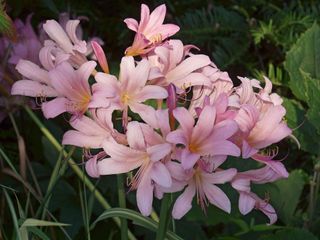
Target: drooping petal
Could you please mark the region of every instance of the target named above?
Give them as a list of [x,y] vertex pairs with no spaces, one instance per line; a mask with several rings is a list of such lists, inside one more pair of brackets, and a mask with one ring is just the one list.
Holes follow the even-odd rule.
[[201,143],[204,140],[208,138],[208,137],[211,133],[213,129],[215,120],[216,112],[215,108],[211,106],[206,106],[202,111],[199,117],[196,125],[193,130],[192,135],[192,141],[197,143]]
[[148,157],[147,156],[145,152],[139,151],[125,146],[121,144],[116,143],[114,140],[110,139],[103,141],[103,147],[106,153],[110,155],[114,160],[121,161],[129,161],[131,162],[138,161],[142,162],[144,158]]
[[43,69],[42,69],[37,65],[30,61],[24,60],[20,60],[16,66],[17,71],[25,77],[25,78],[36,81],[41,83],[50,84],[50,79],[47,71]]
[[152,210],[153,194],[154,185],[151,183],[150,174],[148,173],[144,173],[146,174],[142,177],[141,181],[138,186],[137,193],[136,198],[137,196],[137,204],[140,211],[144,216],[148,216],[150,215]]
[[192,207],[192,200],[196,192],[196,189],[194,184],[192,183],[188,185],[185,190],[177,199],[173,207],[172,214],[173,218],[176,219],[181,219]]
[[138,28],[138,23],[135,19],[131,18],[126,18],[124,21],[129,29],[133,31],[137,32]]
[[139,122],[133,121],[129,123],[127,127],[127,134],[126,132],[128,142],[130,147],[139,150],[144,151],[144,150],[146,147],[145,139]]
[[205,179],[207,180],[207,182],[214,184],[223,184],[232,180],[235,175],[236,175],[237,171],[235,168],[230,168],[230,169],[218,171],[215,172],[210,174],[211,173],[203,174]]
[[99,135],[93,136],[87,135],[81,132],[73,130],[69,130],[64,134],[62,142],[63,145],[71,145],[86,148],[102,148],[102,143],[105,139],[108,136]]
[[97,158],[96,156],[92,158],[87,161],[86,162],[85,167],[87,174],[91,177],[95,178],[99,178],[100,176],[100,175],[97,163]]
[[210,203],[214,205],[228,213],[232,212],[231,211],[231,204],[229,199],[225,193],[219,188],[214,185],[210,184],[204,184],[203,187],[205,194],[208,199]]
[[167,141],[171,143],[178,144],[182,144],[186,146],[188,143],[188,142],[187,138],[183,130],[182,129],[178,129],[174,131],[169,133],[166,138],[166,142]]
[[173,110],[173,114],[176,120],[179,122],[180,126],[185,133],[187,138],[190,139],[194,123],[194,120],[192,116],[188,111],[188,110],[182,107],[180,107]]
[[151,170],[150,177],[151,175],[152,180],[156,181],[155,182],[163,187],[169,188],[171,186],[172,182],[172,181],[170,173],[163,163],[159,162],[155,162],[157,163],[153,163]]
[[99,174],[102,175],[108,175],[125,173],[129,172],[139,167],[142,164],[138,161],[124,161],[126,160],[121,161],[115,160],[112,158],[106,158],[98,162],[98,166]]
[[200,68],[210,64],[211,62],[208,56],[202,55],[194,55],[186,59],[175,68],[166,75],[167,78],[169,82],[174,79],[180,79],[187,76],[187,75],[196,70]]
[[240,154],[240,150],[236,145],[231,142],[226,140],[214,141],[210,141],[210,139],[208,139],[204,144],[199,147],[199,153],[203,153],[203,155],[207,155],[209,154],[213,156],[216,155],[222,155],[239,156]]
[[66,98],[62,97],[58,97],[50,101],[42,103],[42,110],[45,117],[45,118],[50,119],[48,118],[53,118],[67,111],[67,106],[69,103],[69,102]]
[[156,113],[155,109],[150,106],[144,104],[136,103],[130,103],[129,106],[132,111],[139,114],[143,121],[147,123],[147,124],[151,126],[155,126],[159,123],[157,123]]
[[47,20],[45,24],[43,24],[43,28],[50,38],[54,40],[64,51],[68,53],[72,52],[72,49],[73,47],[69,38],[66,33],[60,25],[59,23],[54,20]]
[[191,169],[199,159],[200,158],[200,154],[196,153],[191,153],[188,149],[184,149],[182,150],[181,159],[182,167],[185,169]]
[[27,80],[20,80],[16,82],[12,86],[11,90],[11,94],[14,95],[20,95],[34,97],[54,97],[58,96],[58,93],[53,88],[35,81]]
[[149,99],[163,99],[168,97],[168,95],[167,91],[163,88],[159,86],[150,85],[146,85],[148,86],[143,87],[135,97],[136,101],[141,102],[143,102]]
[[149,156],[151,161],[158,161],[162,159],[170,153],[172,148],[171,145],[172,144],[166,143],[162,143],[164,144],[160,144],[152,146],[147,148],[147,152]]
[[241,213],[241,214],[245,215],[252,211],[253,207],[254,208],[256,201],[255,199],[254,199],[248,194],[244,192],[240,192],[239,201],[239,210]]

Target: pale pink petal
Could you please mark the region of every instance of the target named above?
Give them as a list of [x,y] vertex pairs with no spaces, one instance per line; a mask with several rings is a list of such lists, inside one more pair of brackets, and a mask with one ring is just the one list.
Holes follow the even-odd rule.
[[87,45],[85,41],[80,41],[82,40],[78,39],[76,32],[78,26],[80,22],[80,20],[69,20],[66,25],[66,31],[71,40],[75,45],[73,48],[75,50],[76,50],[81,53],[85,54],[87,51]]
[[200,68],[210,64],[211,62],[208,56],[204,55],[194,55],[186,59],[175,68],[166,75],[166,79],[167,78],[170,83],[171,81],[171,80],[184,78],[185,77],[192,72]]
[[148,216],[150,215],[152,210],[153,194],[154,185],[151,183],[150,174],[151,173],[144,173],[146,174],[142,177],[141,181],[138,186],[136,198],[137,198],[137,204],[140,211],[144,216]]
[[167,98],[168,94],[166,90],[160,86],[148,85],[144,87],[143,87],[135,97],[136,101],[141,102],[143,102],[149,99],[162,99]]
[[286,123],[281,123],[270,133],[271,134],[265,137],[267,138],[259,142],[255,142],[254,145],[255,147],[260,149],[268,146],[274,143],[276,143],[289,136],[292,132],[292,130],[288,127]]
[[146,145],[143,133],[139,122],[133,121],[129,123],[127,127],[127,131],[126,133],[128,142],[130,147],[139,150],[144,151],[144,150],[146,147]]
[[164,144],[160,144],[152,146],[147,148],[147,152],[150,158],[150,160],[155,162],[160,160],[162,159],[170,153],[172,148],[171,145],[172,144],[166,143],[162,143]]
[[192,183],[190,183],[185,190],[177,199],[173,207],[172,214],[173,218],[176,219],[181,219],[192,207],[192,200],[196,192],[196,189],[194,184]]
[[103,147],[106,153],[110,155],[114,160],[121,161],[125,161],[129,162],[140,161],[140,163],[147,157],[146,153],[127,147],[121,144],[116,143],[114,140],[110,139],[103,141]]
[[257,201],[248,194],[243,192],[240,192],[239,201],[239,210],[241,214],[245,215],[252,211],[253,207],[254,208],[256,202]]
[[261,203],[262,207],[260,208],[259,209],[269,218],[270,222],[269,224],[274,224],[277,220],[277,215],[275,210],[269,203],[263,202]]
[[227,139],[234,135],[238,130],[238,126],[236,122],[233,120],[225,120],[221,122],[220,122],[215,125],[213,129],[212,135],[211,137],[215,139]]
[[214,107],[210,106],[205,106],[201,113],[195,126],[192,133],[192,138],[194,142],[199,143],[208,138],[208,137],[211,133],[214,126],[215,119],[216,115],[216,111]]
[[42,103],[42,110],[45,117],[45,118],[50,119],[48,118],[53,118],[67,111],[67,106],[69,103],[69,102],[66,98],[60,97],[59,97],[50,101]]
[[95,61],[88,61],[80,66],[80,67],[76,72],[77,76],[78,75],[79,80],[79,84],[81,84],[85,90],[86,89],[89,93],[90,91],[90,87],[88,81],[88,80],[90,76],[93,72],[96,66],[97,65]]
[[88,175],[93,178],[99,178],[100,176],[100,175],[97,163],[97,158],[96,156],[92,158],[87,161],[86,160],[85,168]]
[[200,158],[200,154],[196,153],[191,153],[188,149],[184,149],[182,150],[181,159],[182,167],[185,169],[191,169],[199,159]]
[[256,149],[250,146],[247,141],[243,140],[242,145],[242,157],[246,159],[247,158],[251,157],[252,156],[258,152],[258,149]]
[[210,203],[223,210],[228,213],[232,212],[231,211],[231,204],[229,199],[225,193],[219,188],[214,185],[210,184],[204,184],[203,187],[204,192]]
[[157,163],[153,163],[150,174],[152,180],[154,181],[161,186],[167,188],[171,187],[172,181],[171,176],[168,170],[163,163],[159,162],[155,162]]
[[125,160],[121,161],[115,160],[112,158],[106,158],[98,162],[97,165],[99,173],[99,175],[108,175],[125,173],[129,172],[139,167],[142,164],[138,161],[130,161],[126,162]]
[[240,150],[236,145],[231,142],[226,140],[214,141],[210,141],[210,139],[208,139],[206,143],[205,143],[199,147],[199,153],[200,151],[203,155],[207,155],[209,154],[213,156],[216,155],[222,155],[239,156],[240,154]]
[[126,89],[128,92],[132,92],[138,90],[139,90],[143,87],[144,87],[148,78],[150,69],[150,64],[147,59],[142,59],[137,65],[134,71],[134,74],[131,75],[129,80],[128,81]]
[[182,129],[178,129],[174,131],[169,133],[166,138],[166,142],[167,141],[171,143],[178,144],[182,144],[186,146],[188,143],[188,141],[183,130]]
[[144,30],[144,34],[146,35],[150,32],[158,29],[158,27],[162,25],[165,17],[166,12],[166,8],[165,4],[163,4],[154,9],[154,10],[150,15],[149,20],[147,26]]
[[162,37],[162,39],[165,39],[177,33],[180,29],[180,27],[174,24],[164,24],[160,26],[157,29],[158,32],[161,33]]
[[72,44],[69,38],[66,33],[60,25],[59,23],[58,23],[54,20],[47,20],[45,24],[43,24],[43,28],[52,40],[53,39],[65,52],[69,53],[72,52],[72,48],[73,48]]
[[207,173],[203,175],[207,182],[211,183],[212,184],[223,184],[232,180],[235,175],[236,175],[237,171],[235,168],[230,168],[230,169],[218,171],[215,172],[210,174],[211,173]]
[[189,139],[191,136],[192,131],[194,123],[194,120],[192,116],[188,111],[186,108],[180,107],[173,110],[173,114],[176,120],[179,122],[180,126],[185,133],[186,133],[186,137]]
[[128,84],[129,79],[135,74],[135,67],[134,58],[130,56],[126,56],[121,59],[120,67],[119,80],[124,86],[127,86]]
[[147,5],[143,4],[141,4],[141,10],[140,19],[140,23],[138,28],[138,32],[143,32],[149,21],[150,11]]
[[69,130],[64,134],[62,142],[63,145],[71,145],[86,148],[102,148],[102,143],[106,138],[107,136],[98,135],[98,136],[87,135],[81,132],[73,130]]
[[166,163],[166,166],[169,171],[174,178],[178,180],[183,181],[187,180],[187,176],[188,177],[185,171],[180,164],[176,162],[170,161]]
[[159,128],[163,137],[167,136],[167,134],[171,131],[170,129],[169,120],[169,116],[168,109],[163,109],[159,110],[156,110],[156,117],[158,120],[158,127],[153,127],[155,128]]
[[143,104],[135,103],[129,105],[130,108],[133,112],[138,113],[144,122],[151,126],[155,126],[158,124],[155,112],[156,112],[155,109],[150,106]]
[[185,89],[192,86],[211,86],[211,83],[208,77],[207,77],[201,73],[191,73],[186,76],[181,78],[173,79],[168,79],[167,77],[167,82],[170,83],[172,83],[178,87],[182,89]]
[[50,79],[47,71],[42,69],[37,65],[30,61],[24,60],[20,60],[16,66],[17,71],[25,77],[25,78],[36,81],[41,83],[50,84]]
[[109,68],[106,56],[100,44],[96,41],[91,41],[91,46],[98,61],[100,66],[105,73],[109,73]]
[[106,129],[105,129],[98,125],[95,121],[88,117],[83,115],[84,116],[79,117],[75,117],[71,119],[70,124],[72,127],[81,132],[88,135],[104,135],[107,133]]
[[138,23],[135,19],[131,18],[126,18],[124,21],[129,29],[133,31],[137,32],[138,28]]
[[12,86],[11,90],[11,94],[14,95],[20,95],[34,97],[54,97],[58,96],[58,94],[53,88],[35,81],[27,80],[20,80],[16,82]]
[[239,177],[238,179],[237,175],[234,180],[233,180],[231,184],[233,188],[239,191],[244,192],[248,192],[246,193],[250,192],[250,178],[243,178]]

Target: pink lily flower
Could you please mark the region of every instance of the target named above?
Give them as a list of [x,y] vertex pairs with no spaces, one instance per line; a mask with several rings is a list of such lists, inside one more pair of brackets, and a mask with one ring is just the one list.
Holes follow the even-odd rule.
[[237,174],[237,170],[233,168],[226,170],[217,170],[213,172],[211,171],[208,163],[204,160],[200,160],[196,165],[195,169],[190,169],[186,174],[190,176],[187,182],[187,186],[182,194],[178,198],[175,203],[173,207],[172,214],[173,218],[177,219],[181,219],[192,207],[192,201],[195,195],[197,195],[197,201],[201,206],[204,211],[208,204],[208,202],[229,213],[231,212],[231,205],[230,201],[225,193],[219,188],[214,184],[223,184],[232,180],[232,178]]
[[131,18],[126,18],[124,21],[129,29],[135,32],[137,32],[132,45],[126,49],[126,55],[131,56],[142,55],[147,53],[153,49],[157,45],[164,41],[164,40],[178,32],[180,28],[176,25],[172,24],[163,24],[164,19],[166,14],[166,6],[163,4],[159,6],[150,14],[150,10],[147,5],[143,4],[141,6],[141,13],[140,24],[135,19]]
[[[162,137],[151,128],[148,125],[136,122],[129,122],[126,134],[129,146],[129,147],[116,143],[114,140],[110,139],[104,141],[103,146],[104,150],[110,157],[97,162],[97,164],[95,168],[100,175],[106,175],[124,173],[131,171],[138,168],[131,183],[131,189],[137,189],[137,202],[140,212],[145,216],[151,215],[153,197],[154,185],[158,184],[164,187],[170,187],[172,182],[171,177],[169,172],[161,160],[163,159],[171,153],[171,145],[163,141]],[[86,164],[89,164],[88,168],[93,169],[92,163],[90,159]],[[92,161],[96,162],[94,158]]]
[[66,24],[65,31],[59,23],[54,20],[47,20],[45,24],[43,24],[43,28],[48,35],[52,40],[45,40],[45,46],[43,51],[47,54],[50,62],[50,58],[63,58],[69,60],[74,66],[78,67],[82,65],[83,63],[87,62],[86,56],[91,46],[87,46],[87,43],[84,41],[79,39],[76,33],[77,28],[80,22],[79,20],[69,20]]
[[72,145],[81,147],[86,148],[102,148],[102,143],[107,139],[111,137],[116,141],[120,143],[126,144],[127,143],[125,135],[120,133],[114,129],[112,121],[112,113],[113,109],[110,108],[106,109],[100,109],[92,111],[91,112],[92,119],[86,116],[76,117],[71,118],[70,124],[75,130],[70,130],[65,133],[63,137],[62,144],[67,145]]
[[206,66],[201,69],[201,73],[202,73],[209,78],[211,82],[211,86],[194,86],[193,91],[193,97],[190,104],[189,109],[195,115],[195,109],[202,106],[204,101],[206,97],[209,97],[210,102],[214,103],[221,94],[226,94],[228,98],[228,106],[232,105],[231,98],[229,101],[229,96],[231,95],[233,87],[233,83],[229,76],[227,72],[222,72],[216,67],[212,64],[214,66]]
[[184,146],[181,153],[181,159],[182,166],[186,169],[192,168],[201,156],[216,156],[223,155],[240,156],[240,151],[237,146],[227,139],[237,132],[238,128],[236,122],[232,120],[228,120],[215,124],[216,110],[213,106],[205,106],[201,113],[195,127],[194,124],[195,122],[190,112],[184,108],[178,108],[173,111],[174,118],[180,123],[180,128],[168,134],[166,141],[176,144],[183,144]]
[[[136,67],[133,57],[123,57],[120,66],[119,82],[114,75],[102,73],[97,73],[95,76],[97,83],[93,85],[93,99],[89,106],[92,108],[98,108],[100,107],[105,108],[110,105],[115,109],[122,110],[125,112],[130,108],[133,112],[138,113],[147,123],[154,122],[154,108],[141,103],[149,99],[165,99],[168,95],[166,90],[160,86],[146,85],[150,70],[150,63],[145,59],[139,62]],[[154,123],[150,125],[157,125]]]
[[59,94],[59,96],[51,101],[45,102],[42,105],[42,110],[46,118],[53,118],[61,114],[61,113],[68,112],[74,115],[79,116],[83,115],[88,108],[89,103],[91,100],[91,93],[90,86],[88,82],[88,79],[96,67],[96,63],[94,61],[90,61],[83,64],[78,70],[74,70],[72,66],[67,62],[62,63],[54,69],[49,72],[49,76],[51,80],[51,83],[54,88]]
[[186,58],[186,54],[184,46],[180,40],[170,40],[167,45],[158,47],[154,50],[154,54],[149,54],[148,59],[152,66],[159,71],[159,75],[155,79],[150,78],[152,84],[162,86],[168,86],[169,84],[173,84],[180,89],[180,93],[187,88],[193,86],[211,86],[210,79],[203,74],[195,71],[200,69],[205,66],[209,65],[211,62],[208,56],[200,54],[198,55],[192,55]]
[[[274,209],[267,201],[260,198],[255,194],[251,192],[250,183],[261,184],[277,181],[276,180],[283,178],[284,177],[280,175],[270,167],[267,166],[262,168],[254,170],[251,170],[239,173],[235,176],[231,183],[232,187],[238,191],[240,195],[239,200],[239,209],[241,214],[245,215],[252,211],[254,207],[255,208],[263,212],[270,220],[270,224],[275,223],[277,219],[277,215]],[[276,163],[282,165],[282,163],[278,162]]]
[[21,95],[33,97],[38,97],[42,98],[51,97],[57,97],[59,94],[57,90],[53,87],[48,71],[44,70],[37,65],[30,61],[24,60],[20,60],[16,66],[16,70],[23,76],[23,79],[18,81],[14,83],[11,89],[11,95]]
[[266,112],[260,114],[257,108],[251,105],[243,105],[240,109],[236,117],[235,116],[235,121],[237,122],[242,133],[242,156],[246,158],[250,157],[257,153],[261,149],[262,149],[280,141],[284,138],[290,135],[292,131],[282,119],[285,115],[286,111],[285,108],[280,105],[276,106],[271,105],[267,108]]

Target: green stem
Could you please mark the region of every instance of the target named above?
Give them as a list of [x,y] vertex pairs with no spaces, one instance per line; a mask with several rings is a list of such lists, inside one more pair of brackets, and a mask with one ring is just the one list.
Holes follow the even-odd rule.
[[[72,158],[69,158],[68,161],[69,166],[84,183],[89,190],[94,193],[95,197],[102,207],[106,209],[111,209],[111,208],[110,204],[106,201],[102,195],[95,187],[91,182],[84,174],[83,172],[73,160]],[[38,118],[32,111],[29,107],[25,107],[25,110],[37,125],[41,131],[58,151],[62,151],[62,147],[52,134],[50,132],[41,122]],[[130,240],[134,240],[136,239],[130,230],[128,230],[128,235]],[[113,218],[113,219],[115,223],[119,226],[121,225],[120,220],[120,218],[116,217]],[[64,156],[67,156],[67,152],[63,151]]]
[[170,194],[166,193],[163,198],[162,200],[160,213],[160,217],[159,226],[156,237],[156,240],[164,240],[168,226],[169,220],[170,213],[169,215],[170,209],[169,210],[170,204],[171,197]]
[[[126,202],[125,189],[124,185],[125,183],[123,174],[119,174],[117,175],[118,189],[118,193],[119,207],[122,208],[126,208]],[[123,218],[121,218],[121,240],[127,240],[128,238],[128,233],[127,235],[128,229],[127,220]]]

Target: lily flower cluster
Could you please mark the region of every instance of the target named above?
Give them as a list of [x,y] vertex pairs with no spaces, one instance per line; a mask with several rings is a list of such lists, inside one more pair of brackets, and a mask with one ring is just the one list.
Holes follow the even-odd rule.
[[[120,74],[116,76],[110,73],[106,56],[98,42],[94,41],[88,43],[80,38],[76,31],[80,20],[69,20],[64,28],[54,20],[48,20],[42,27],[49,37],[44,43],[39,52],[39,63],[21,59],[15,67],[23,78],[14,84],[11,91],[12,95],[24,95],[42,99],[41,107],[45,118],[54,118],[63,113],[71,114],[70,123],[73,129],[66,132],[63,137],[63,144],[100,150],[96,155],[87,154],[86,171],[92,177],[133,172],[130,179],[130,190],[136,190],[137,205],[141,213],[146,216],[151,214],[153,198],[162,198],[165,193],[180,193],[173,206],[172,215],[175,219],[180,219],[191,209],[193,198],[205,210],[209,203],[229,213],[232,207],[229,198],[219,186],[228,183],[239,193],[239,209],[243,216],[255,208],[263,212],[270,220],[271,225],[277,220],[276,212],[267,200],[260,197],[251,191],[250,184],[262,184],[288,177],[288,173],[281,161],[275,160],[277,153],[269,148],[293,133],[283,119],[286,113],[281,97],[272,91],[272,83],[267,77],[263,88],[258,80],[239,77],[241,84],[235,87],[227,72],[222,72],[206,55],[191,53],[198,47],[183,44],[181,40],[169,38],[179,31],[179,27],[173,24],[163,24],[166,12],[166,5],[158,6],[151,14],[148,7],[142,3],[140,22],[130,17],[124,20],[128,28],[136,33],[132,45],[127,48],[120,64]],[[225,167],[228,156],[234,156],[245,165],[250,157],[259,163],[260,168],[240,172],[234,167]],[[93,51],[97,61],[89,61],[87,57]],[[122,127],[115,127],[120,116]],[[90,86],[89,77],[94,77],[95,82]]]

